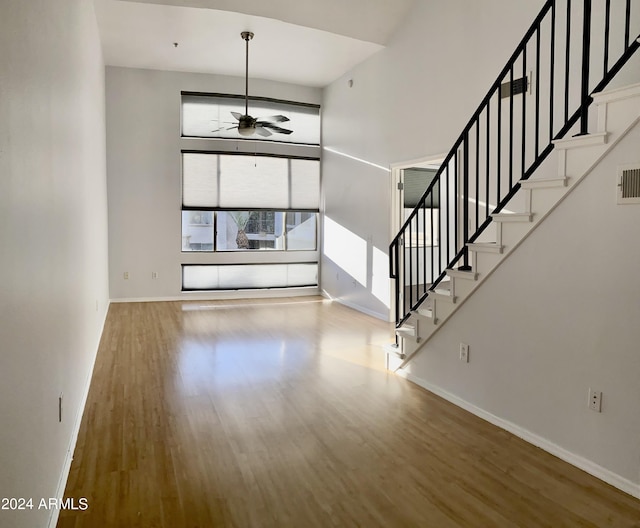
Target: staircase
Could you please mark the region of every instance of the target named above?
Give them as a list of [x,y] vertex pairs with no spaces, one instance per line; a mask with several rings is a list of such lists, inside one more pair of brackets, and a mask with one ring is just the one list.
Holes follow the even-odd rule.
[[[446,157],[436,176],[418,204],[390,245],[390,273],[395,282],[396,342],[385,347],[388,369],[402,369],[478,287],[563,200],[591,170],[640,120],[640,85],[604,90],[640,47],[640,6],[627,0],[607,0],[594,8],[591,0],[579,2],[548,0]],[[423,239],[438,240],[437,247],[420,244]]]

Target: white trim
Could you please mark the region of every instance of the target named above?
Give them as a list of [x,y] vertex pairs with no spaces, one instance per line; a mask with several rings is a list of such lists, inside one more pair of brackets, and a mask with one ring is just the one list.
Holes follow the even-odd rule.
[[538,435],[522,427],[495,415],[463,399],[404,370],[399,369],[396,374],[437,395],[455,405],[496,426],[509,432],[572,465],[634,497],[640,499],[640,485],[633,482],[617,474]]
[[334,297],[329,294],[326,290],[322,290],[321,295],[327,299],[333,301],[337,302],[347,307],[371,316],[382,320],[386,322],[391,322],[390,313],[380,313],[343,299]]
[[592,94],[593,101],[597,105],[607,104],[611,102],[625,99],[640,96],[640,83],[631,85],[607,90],[597,93]]
[[471,271],[463,271],[455,269],[447,268],[445,271],[448,276],[453,278],[460,279],[476,281],[478,278],[478,274],[475,270]]
[[568,181],[568,177],[563,177],[561,178],[531,179],[527,180],[522,180],[519,182],[522,189],[535,189],[546,188],[567,187]]
[[608,132],[598,132],[594,133],[591,133],[580,136],[576,136],[554,140],[552,142],[556,149],[562,149],[562,150],[587,147],[597,145],[602,145],[607,144]]
[[178,296],[152,297],[126,298],[119,298],[111,299],[110,303],[151,302],[162,302],[202,300],[226,300],[241,299],[297,297],[322,295],[320,289],[316,287],[310,287],[308,288],[274,289],[256,290],[247,290],[211,292],[202,291],[184,292]]
[[498,222],[523,222],[528,223],[532,222],[533,213],[496,213],[491,215],[493,221]]
[[[470,251],[474,252],[485,253],[489,253],[502,254],[504,249],[503,245],[492,242],[486,242],[484,243],[467,243],[466,245]],[[476,269],[474,266],[474,270]]]
[[[81,401],[75,418],[71,436],[61,474],[60,475],[55,497],[59,499],[63,499],[74,453],[88,395],[101,339],[103,334],[109,309],[110,302],[108,300],[97,342],[95,347],[90,369],[86,378]],[[55,528],[57,524],[60,511],[57,507],[51,510],[47,528]]]

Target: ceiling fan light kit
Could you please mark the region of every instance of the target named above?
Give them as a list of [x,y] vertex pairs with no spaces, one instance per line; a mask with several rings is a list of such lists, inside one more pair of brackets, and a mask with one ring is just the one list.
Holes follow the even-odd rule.
[[248,31],[242,31],[241,36],[246,43],[245,78],[245,111],[244,115],[237,112],[231,112],[234,118],[238,121],[237,125],[226,129],[229,130],[238,129],[240,136],[249,137],[256,133],[261,136],[266,137],[272,136],[273,132],[290,135],[293,131],[279,127],[275,123],[290,121],[287,117],[282,115],[278,115],[262,118],[255,118],[249,115],[248,108],[248,74],[249,52],[249,41],[253,39],[255,33]]

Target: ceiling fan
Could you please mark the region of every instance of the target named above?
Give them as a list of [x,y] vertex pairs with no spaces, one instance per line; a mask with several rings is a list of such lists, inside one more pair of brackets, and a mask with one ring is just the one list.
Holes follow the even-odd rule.
[[237,125],[227,128],[226,130],[238,129],[239,134],[243,136],[251,136],[255,133],[261,136],[266,137],[271,136],[273,132],[284,134],[290,134],[294,131],[283,128],[275,124],[289,121],[289,118],[283,115],[277,115],[261,118],[255,118],[248,114],[248,69],[249,41],[253,38],[254,33],[247,31],[241,33],[242,38],[246,43],[245,85],[245,111],[243,115],[238,112],[231,112],[234,118],[238,121]]

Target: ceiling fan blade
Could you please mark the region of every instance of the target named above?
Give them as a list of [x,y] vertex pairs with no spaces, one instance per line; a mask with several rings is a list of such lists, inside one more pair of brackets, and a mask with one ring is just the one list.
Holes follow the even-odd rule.
[[[225,127],[227,126],[222,126],[215,129],[210,132],[218,132],[224,130],[229,130],[235,128],[237,128],[237,125],[236,125],[229,128]],[[221,122],[225,125],[233,125],[233,123],[231,122]]]
[[272,122],[270,123],[286,122],[291,120],[287,117],[283,115],[276,115],[272,116],[259,118],[259,121]]
[[234,117],[235,119],[239,121],[241,118],[242,116],[243,115],[237,112],[232,111],[230,112]]
[[282,128],[271,123],[265,122],[261,122],[260,126],[273,130],[275,132],[285,134],[290,134],[294,131],[291,130]]
[[255,129],[256,133],[264,137],[268,137],[272,135],[272,133],[268,130],[262,126],[256,126]]

